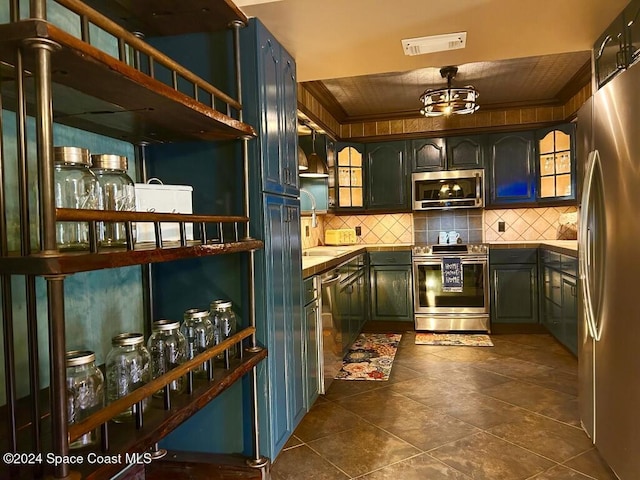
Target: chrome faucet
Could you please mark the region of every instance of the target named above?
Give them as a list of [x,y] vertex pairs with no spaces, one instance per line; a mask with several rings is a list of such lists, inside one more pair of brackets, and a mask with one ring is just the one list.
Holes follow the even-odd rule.
[[310,198],[311,202],[312,215],[311,218],[311,224],[312,228],[316,228],[318,225],[316,213],[316,208],[317,206],[315,198],[311,193],[311,192],[303,188],[300,188],[300,193],[304,193],[305,194]]

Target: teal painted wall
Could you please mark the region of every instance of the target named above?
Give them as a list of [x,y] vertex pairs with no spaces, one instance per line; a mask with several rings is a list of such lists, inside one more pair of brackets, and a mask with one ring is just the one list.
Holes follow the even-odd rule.
[[[87,349],[95,351],[98,363],[102,363],[111,347],[110,340],[113,335],[126,331],[143,331],[143,310],[140,267],[127,267],[117,269],[82,273],[70,276],[65,281],[65,306],[67,349]],[[4,156],[9,243],[11,250],[18,250],[19,242],[17,167],[16,125],[14,112],[2,111]],[[130,175],[135,178],[134,147],[130,144],[57,124],[54,127],[54,144],[89,148],[94,153],[113,153],[127,156],[129,160]],[[12,276],[13,307],[17,372],[28,372],[25,294],[25,279],[21,276]],[[46,387],[49,382],[47,310],[46,299],[46,281],[37,277],[36,282],[40,371],[41,386]],[[33,185],[36,177],[35,122],[29,117],[27,126],[29,141],[27,146],[29,173]],[[30,188],[32,245],[35,249],[38,245],[37,216],[37,188]],[[4,404],[6,400],[5,394],[4,349],[0,342],[0,403]],[[20,397],[28,394],[28,376],[23,374],[17,376],[17,388]]]

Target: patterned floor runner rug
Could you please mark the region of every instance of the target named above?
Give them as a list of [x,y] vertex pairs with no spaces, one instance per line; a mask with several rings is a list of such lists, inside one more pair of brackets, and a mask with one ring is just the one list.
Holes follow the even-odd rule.
[[384,381],[388,380],[391,371],[394,358],[396,354],[398,345],[402,337],[402,334],[360,334],[344,358],[342,368],[337,374],[335,378],[343,380],[363,380]]
[[482,334],[441,333],[416,333],[415,340],[415,345],[428,345],[451,346],[476,346],[480,347],[493,346],[493,343],[488,335]]

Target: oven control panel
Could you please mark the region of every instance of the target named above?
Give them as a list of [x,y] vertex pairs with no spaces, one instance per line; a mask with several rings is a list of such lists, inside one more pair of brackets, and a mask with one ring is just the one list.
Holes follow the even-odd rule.
[[488,246],[485,244],[455,244],[453,245],[439,244],[433,245],[415,245],[413,248],[413,256],[430,256],[435,255],[439,256],[450,255],[483,254],[488,254]]

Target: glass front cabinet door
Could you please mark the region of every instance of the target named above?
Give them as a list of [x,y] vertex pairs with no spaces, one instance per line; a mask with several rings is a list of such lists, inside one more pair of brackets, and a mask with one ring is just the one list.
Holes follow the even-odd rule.
[[345,144],[339,143],[337,150],[337,172],[336,179],[338,196],[337,199],[337,209],[345,208],[362,209],[364,205],[363,178],[363,152],[364,148],[362,144]]
[[573,143],[573,133],[574,129],[571,124],[557,128],[540,131],[537,136],[539,184],[539,200],[570,200],[575,199],[575,163]]

